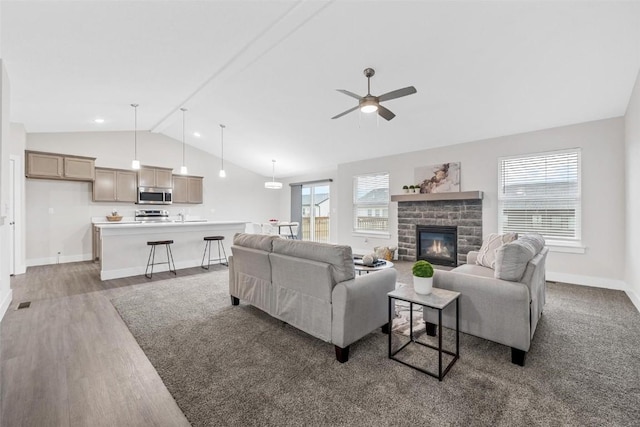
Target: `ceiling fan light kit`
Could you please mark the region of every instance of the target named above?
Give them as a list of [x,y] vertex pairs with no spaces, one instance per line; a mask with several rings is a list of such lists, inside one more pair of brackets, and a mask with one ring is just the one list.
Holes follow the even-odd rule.
[[279,182],[275,181],[275,164],[276,160],[272,160],[272,181],[268,181],[264,183],[265,190],[266,189],[273,189],[275,190],[282,189],[283,186],[282,182]]
[[380,104],[380,102],[398,98],[416,93],[417,91],[415,87],[411,86],[389,92],[379,96],[371,95],[370,84],[370,78],[375,75],[375,70],[371,68],[365,68],[364,73],[367,79],[367,85],[368,87],[366,96],[360,96],[352,92],[341,89],[336,90],[342,93],[353,98],[358,99],[359,103],[358,105],[331,118],[336,119],[358,109],[364,113],[372,113],[377,111],[379,115],[388,121],[394,118],[395,114]]
[[361,112],[366,113],[372,113],[377,111],[378,109],[378,105],[376,101],[374,100],[368,99],[364,99],[360,104],[360,108]]

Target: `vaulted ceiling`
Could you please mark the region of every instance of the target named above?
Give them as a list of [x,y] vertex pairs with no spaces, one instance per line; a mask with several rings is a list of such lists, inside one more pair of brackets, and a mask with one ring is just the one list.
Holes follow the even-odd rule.
[[[11,121],[23,123],[28,132],[52,132],[133,130],[132,102],[138,103],[138,127],[182,140],[180,107],[187,107],[187,143],[219,156],[221,123],[225,124],[225,159],[267,176],[271,173],[271,159],[276,159],[278,177],[333,169],[340,163],[623,115],[640,65],[640,2],[520,1],[511,2],[379,1],[19,1],[1,1],[1,52],[11,83]],[[356,111],[333,121],[331,117],[356,105],[358,101],[334,90],[343,89],[366,95],[365,67],[377,70],[370,83],[373,95],[412,85],[418,93],[383,104],[397,115],[391,122]],[[106,121],[100,125],[93,122],[98,116]]]

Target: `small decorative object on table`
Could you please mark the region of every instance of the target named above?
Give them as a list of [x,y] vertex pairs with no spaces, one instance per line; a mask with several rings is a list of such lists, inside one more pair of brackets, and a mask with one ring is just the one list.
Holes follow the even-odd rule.
[[375,265],[375,264],[378,260],[378,256],[374,253],[372,253],[362,257],[362,264],[365,266],[371,267]]
[[433,277],[434,271],[432,265],[427,261],[423,260],[419,260],[413,265],[412,269],[414,285],[414,289],[416,293],[424,295],[429,295],[432,291],[433,281]]
[[108,221],[113,222],[121,221],[123,217],[120,215],[117,214],[119,213],[115,210],[113,210],[111,214],[112,215],[107,215],[106,217]]
[[272,225],[276,225],[279,221],[276,219],[272,219],[274,218],[270,219],[269,218],[269,223]]

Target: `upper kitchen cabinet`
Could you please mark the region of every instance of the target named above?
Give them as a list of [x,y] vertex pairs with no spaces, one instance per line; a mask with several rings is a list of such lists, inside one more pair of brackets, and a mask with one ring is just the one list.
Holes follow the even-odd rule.
[[68,180],[93,181],[95,177],[95,158],[43,152],[31,151],[25,151],[26,173],[26,178],[39,178]]
[[203,204],[203,177],[193,176],[173,175],[173,190],[172,197],[173,203],[180,203]]
[[172,169],[168,168],[153,167],[147,166],[142,166],[138,173],[138,185],[142,187],[172,188],[173,185],[172,180]]
[[98,202],[131,202],[135,203],[137,200],[137,175],[134,171],[105,168],[95,168],[95,179],[93,187],[93,201]]

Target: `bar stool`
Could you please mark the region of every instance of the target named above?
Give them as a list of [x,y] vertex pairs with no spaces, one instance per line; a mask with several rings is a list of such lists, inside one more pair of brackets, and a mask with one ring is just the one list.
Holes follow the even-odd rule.
[[[224,236],[208,236],[204,237],[205,245],[201,266],[204,269],[209,270],[210,264],[212,260],[210,257],[211,255],[211,242],[216,240],[218,247],[218,258],[212,261],[219,261],[223,265],[228,266],[228,262],[225,249],[222,243]],[[204,261],[208,249],[208,262],[205,267]],[[224,259],[221,255],[221,247],[222,249],[222,254],[224,254]]]
[[[147,245],[151,247],[149,256],[147,266],[145,270],[145,277],[151,279],[153,272],[153,266],[161,264],[168,264],[169,268],[169,272],[173,272],[176,276],[177,274],[171,250],[170,245],[175,242],[172,240],[165,240],[161,241],[148,241]],[[155,263],[155,250],[158,245],[165,245],[166,250],[167,254],[167,261],[165,262]],[[146,274],[150,266],[151,270],[150,274]],[[173,264],[173,270],[170,268]]]

